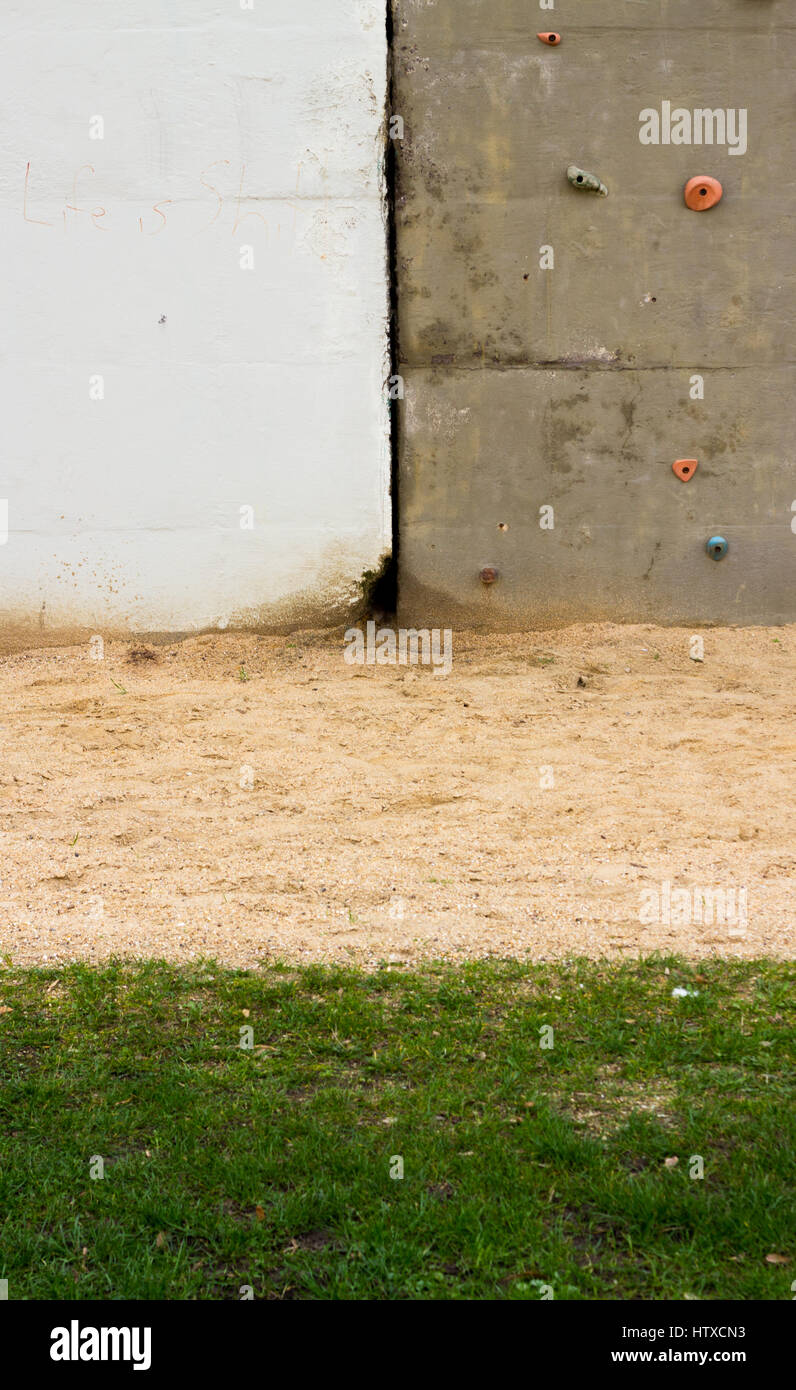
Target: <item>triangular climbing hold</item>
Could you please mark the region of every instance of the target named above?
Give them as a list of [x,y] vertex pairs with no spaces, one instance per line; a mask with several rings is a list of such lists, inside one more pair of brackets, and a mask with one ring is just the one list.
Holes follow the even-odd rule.
[[698,466],[698,460],[694,459],[678,459],[672,465],[673,471],[680,480],[687,483],[692,477]]

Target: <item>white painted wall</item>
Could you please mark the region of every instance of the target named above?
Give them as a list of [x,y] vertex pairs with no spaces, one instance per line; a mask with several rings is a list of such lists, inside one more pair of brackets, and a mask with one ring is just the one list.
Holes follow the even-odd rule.
[[[0,29],[0,197],[5,264],[2,279],[2,434],[0,438],[0,499],[8,499],[8,540],[0,548],[0,632],[33,622],[49,634],[72,628],[177,631],[285,618],[312,621],[352,598],[361,572],[375,566],[389,543],[389,428],[385,397],[387,288],[380,135],[386,84],[385,2],[377,0],[252,0],[141,0],[4,0]],[[103,377],[104,400],[90,399],[91,378]],[[254,529],[241,529],[241,506],[254,508]],[[104,138],[89,138],[95,115],[104,122]],[[240,268],[248,246],[254,269]]]

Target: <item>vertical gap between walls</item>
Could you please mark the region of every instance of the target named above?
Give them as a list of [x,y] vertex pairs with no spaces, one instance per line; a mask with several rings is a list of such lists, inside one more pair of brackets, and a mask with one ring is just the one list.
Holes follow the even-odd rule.
[[[388,307],[388,352],[391,378],[399,374],[399,338],[397,268],[396,201],[397,189],[397,160],[394,140],[390,138],[390,119],[394,112],[395,77],[393,0],[385,0],[386,7],[387,81],[385,133],[385,189],[387,249]],[[400,440],[398,402],[388,398],[390,434],[391,557],[385,575],[384,607],[392,613],[398,613],[398,573],[400,538],[399,495],[399,446]]]

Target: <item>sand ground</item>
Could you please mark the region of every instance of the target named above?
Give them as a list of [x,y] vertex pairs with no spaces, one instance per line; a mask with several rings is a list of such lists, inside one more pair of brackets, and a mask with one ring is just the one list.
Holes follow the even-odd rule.
[[357,961],[514,954],[542,958],[680,951],[691,956],[792,956],[794,939],[794,725],[796,628],[704,629],[704,662],[690,659],[691,630],[592,625],[551,632],[487,637],[455,633],[452,674],[436,677],[428,667],[351,667],[344,663],[342,634],[305,632],[286,639],[214,633],[135,654],[134,644],[109,644],[101,661],[86,646],[26,652],[0,659],[0,954],[18,964],[150,955],[177,960],[209,956],[246,967],[269,958]]

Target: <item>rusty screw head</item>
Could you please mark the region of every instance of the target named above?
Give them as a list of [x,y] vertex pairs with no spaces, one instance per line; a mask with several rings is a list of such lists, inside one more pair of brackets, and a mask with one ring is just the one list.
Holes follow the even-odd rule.
[[483,584],[487,585],[491,585],[495,583],[499,577],[499,573],[497,569],[493,567],[485,567],[480,570],[480,579]]

